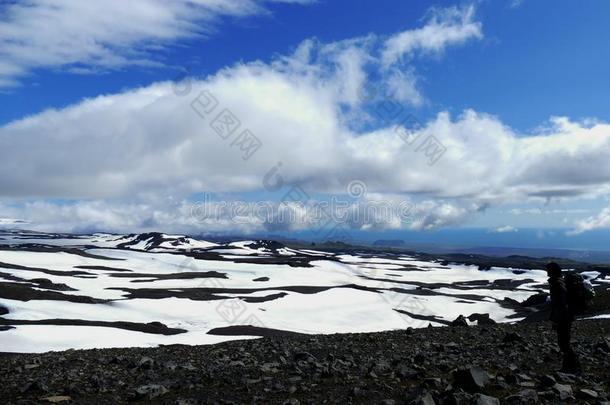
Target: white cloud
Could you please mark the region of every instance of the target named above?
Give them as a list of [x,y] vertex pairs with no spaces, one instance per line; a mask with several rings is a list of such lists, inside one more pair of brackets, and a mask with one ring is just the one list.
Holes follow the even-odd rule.
[[[193,91],[187,96],[176,96],[171,83],[166,82],[114,95],[98,97],[61,110],[50,110],[0,128],[0,189],[5,197],[94,199],[137,198],[171,194],[179,197],[202,191],[233,192],[262,190],[262,178],[278,162],[282,162],[281,174],[286,183],[298,183],[309,192],[344,192],[346,184],[355,178],[364,181],[371,192],[387,192],[425,195],[436,204],[425,210],[436,214],[422,217],[413,225],[419,229],[429,229],[459,222],[478,210],[470,204],[495,204],[553,197],[562,198],[605,194],[610,183],[610,163],[603,152],[610,147],[610,125],[598,123],[591,127],[563,119],[551,134],[518,136],[495,117],[471,111],[452,119],[448,113],[441,113],[418,131],[420,142],[433,134],[446,148],[446,153],[431,167],[428,158],[416,145],[408,145],[391,126],[362,133],[354,132],[344,125],[341,107],[340,86],[327,86],[326,80],[293,70],[289,65],[269,65],[258,62],[226,69],[215,76],[191,83]],[[264,144],[249,161],[243,161],[239,149],[216,134],[209,126],[212,116],[202,120],[190,107],[190,102],[204,89],[211,90],[223,107],[229,108]]]
[[[608,195],[610,180],[610,164],[605,153],[610,147],[610,125],[598,121],[576,122],[564,117],[553,117],[543,132],[517,134],[492,115],[469,110],[454,118],[444,111],[418,128],[410,128],[413,143],[404,141],[405,128],[373,120],[365,130],[354,130],[354,117],[365,116],[371,106],[359,92],[368,76],[380,78],[367,81],[378,88],[389,89],[393,99],[415,103],[423,100],[414,83],[412,66],[400,71],[386,68],[375,52],[380,39],[372,36],[329,44],[312,40],[304,41],[294,54],[265,63],[259,61],[227,67],[216,74],[179,84],[166,82],[85,100],[63,109],[45,111],[0,127],[0,196],[29,202],[19,208],[9,205],[1,206],[0,216],[23,219],[49,227],[125,229],[193,229],[200,225],[188,220],[187,198],[195,192],[259,192],[270,169],[281,162],[279,174],[286,185],[297,184],[310,193],[345,193],[345,186],[355,178],[367,184],[369,197],[419,195],[410,228],[424,230],[462,223],[491,205]],[[239,131],[224,140],[210,128],[211,120],[226,107],[242,122]],[[262,141],[262,147],[246,162],[234,141],[242,129],[248,129]],[[211,92],[220,104],[212,115],[201,118],[190,105],[203,90]],[[445,35],[440,42],[417,40],[420,50],[437,51],[469,36]],[[435,30],[452,25],[457,8],[442,13],[437,11],[428,23]],[[354,226],[389,228],[406,226],[390,216]],[[432,166],[427,145],[437,139],[447,151]],[[472,20],[472,8],[460,9],[462,25],[481,27]],[[404,93],[391,93],[396,73],[402,81]],[[163,198],[170,195],[180,202],[179,206],[168,206]],[[48,202],[53,198],[80,200],[69,204]],[[254,221],[246,229],[258,229],[266,224]],[[226,221],[205,226],[227,226]],[[425,26],[412,32],[430,32]]]
[[506,226],[502,226],[497,228],[493,230],[493,232],[498,233],[509,233],[518,232],[518,229],[513,227],[514,226],[507,225]]
[[387,82],[391,96],[398,101],[417,107],[421,106],[424,102],[424,97],[417,87],[417,78],[413,70],[402,70],[392,69],[388,75]]
[[524,0],[510,0],[509,3],[509,7],[515,9],[520,7],[524,2]]
[[[26,75],[36,69],[45,68],[60,68],[77,72],[86,72],[117,68],[129,65],[154,66],[164,62],[159,57],[159,49],[181,39],[199,37],[212,34],[219,19],[225,17],[241,17],[266,12],[264,5],[275,0],[129,0],[84,1],[74,0],[30,0],[21,2],[10,2],[0,7],[0,88],[14,86]],[[306,3],[310,0],[278,0],[284,3]]]
[[598,215],[589,217],[579,221],[577,221],[575,228],[571,231],[567,233],[570,235],[574,235],[593,230],[600,229],[605,229],[610,228],[610,206],[602,210]]
[[475,15],[475,8],[473,4],[462,8],[455,7],[432,9],[427,24],[420,29],[410,30],[394,35],[386,41],[382,57],[385,65],[389,66],[406,57],[412,57],[417,51],[426,54],[441,54],[447,46],[462,44],[471,39],[482,39],[482,24],[474,19]]

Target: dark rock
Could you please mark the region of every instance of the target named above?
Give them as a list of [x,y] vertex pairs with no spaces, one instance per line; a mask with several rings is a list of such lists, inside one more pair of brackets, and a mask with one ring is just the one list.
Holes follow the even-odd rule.
[[45,393],[49,391],[49,389],[45,383],[40,380],[36,380],[27,384],[21,389],[21,393],[23,394],[38,393]]
[[474,402],[475,405],[500,405],[500,401],[497,398],[481,394],[476,394]]
[[594,400],[599,398],[599,395],[596,391],[588,389],[580,389],[577,394],[577,397],[582,399],[589,400]]
[[464,392],[460,390],[460,391],[448,394],[443,398],[442,405],[470,405],[473,401],[473,395]]
[[404,364],[400,364],[396,369],[396,375],[403,379],[413,379],[418,377],[420,373],[420,372]]
[[519,333],[515,332],[508,332],[510,333],[506,333],[503,339],[503,343],[510,343],[521,342],[524,340],[522,336]]
[[61,395],[56,395],[52,396],[41,398],[41,400],[50,403],[62,403],[71,401],[73,399],[69,396]]
[[507,404],[523,405],[527,405],[535,403],[538,403],[539,400],[537,392],[533,389],[525,389],[517,393],[504,398],[503,402]]
[[468,327],[468,323],[466,319],[463,315],[459,315],[457,318],[450,323],[450,326],[455,327],[460,327],[464,326]]
[[141,386],[135,389],[134,394],[134,399],[144,399],[151,400],[160,396],[164,395],[170,391],[162,385],[156,384],[147,385]]
[[260,278],[256,278],[251,281],[258,282],[265,282],[270,280],[269,277],[258,277]]
[[454,379],[454,386],[469,392],[477,392],[482,390],[489,381],[490,377],[486,371],[479,367],[475,366],[456,370],[453,375]]
[[138,362],[138,363],[137,367],[141,369],[152,369],[154,366],[154,360],[149,357],[142,357]]
[[468,319],[472,322],[476,321],[478,326],[479,325],[493,325],[497,323],[492,319],[491,319],[489,314],[487,313],[482,314],[476,313],[469,315]]
[[418,396],[414,399],[407,403],[410,405],[436,405],[436,403],[433,397],[429,392],[425,392]]
[[561,400],[564,401],[568,399],[573,397],[573,391],[571,386],[557,383],[552,387],[554,392],[558,395]]
[[544,304],[547,302],[548,294],[544,293],[538,293],[540,294],[536,294],[529,297],[521,303],[522,306],[527,307],[536,306]]
[[603,338],[597,343],[596,348],[597,349],[601,351],[606,353],[610,353],[610,340],[605,338]]
[[539,378],[541,387],[546,388],[550,388],[556,384],[557,382],[555,378],[552,376],[548,374],[544,375]]
[[307,361],[311,360],[314,361],[317,359],[311,353],[303,351],[299,352],[297,352],[293,355],[293,359],[296,361]]

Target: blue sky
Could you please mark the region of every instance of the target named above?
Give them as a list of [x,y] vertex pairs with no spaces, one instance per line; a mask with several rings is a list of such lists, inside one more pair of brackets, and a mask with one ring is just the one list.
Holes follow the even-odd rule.
[[[373,218],[369,223],[349,222],[352,231],[432,232],[449,228],[480,228],[519,239],[519,229],[558,229],[567,243],[583,233],[610,227],[608,147],[610,143],[610,81],[608,77],[610,27],[605,18],[610,10],[609,2],[536,1],[410,2],[395,0],[321,0],[317,1],[207,0],[108,2],[103,5],[61,0],[51,7],[48,0],[0,3],[0,139],[3,177],[0,218],[25,220],[30,228],[75,231],[104,230],[121,232],[154,229],[181,232],[259,232],[275,228],[269,219],[254,218],[245,224],[217,217],[215,223],[192,219],[192,205],[209,194],[213,205],[223,201],[266,201],[277,206],[292,185],[305,189],[313,201],[327,201],[333,194],[345,197],[353,213],[370,201],[413,204],[412,218]],[[233,138],[220,139],[190,106],[201,91],[211,91],[219,105],[232,113],[261,141],[260,151],[244,160]],[[408,128],[401,120],[381,119],[377,111],[388,104],[417,119],[418,126]],[[260,181],[280,161],[285,188],[270,193]],[[433,164],[423,152],[432,136],[445,151]],[[355,199],[345,190],[355,181],[364,184],[367,194]],[[367,85],[379,90],[378,98],[363,101],[360,91]],[[312,224],[285,224],[286,230],[302,231]],[[416,140],[412,144],[397,134],[400,127]],[[175,93],[181,85],[189,86],[187,94]]]
[[[576,2],[568,1],[525,1],[517,7],[511,7],[512,1],[487,1],[478,3],[477,14],[484,25],[485,39],[478,43],[451,50],[440,59],[421,62],[422,87],[432,103],[427,114],[443,109],[457,112],[470,108],[499,116],[508,125],[520,131],[527,131],[536,127],[553,115],[565,115],[575,119],[594,117],[606,120],[610,119],[610,87],[607,76],[607,67],[610,62],[610,49],[605,45],[610,37],[610,27],[605,19],[610,11],[610,4],[603,1]],[[269,7],[272,14],[245,18],[228,18],[217,26],[217,32],[207,38],[197,38],[170,45],[157,56],[169,66],[154,69],[130,68],[102,72],[98,75],[77,75],[57,69],[38,69],[17,88],[4,90],[0,97],[3,107],[0,113],[0,124],[46,109],[66,106],[87,97],[118,92],[125,89],[180,77],[182,69],[189,69],[193,74],[206,75],[239,61],[268,60],[278,53],[287,54],[304,39],[315,37],[326,43],[373,33],[387,35],[417,25],[431,6],[451,6],[457,2],[407,2],[396,0],[335,0],[321,1],[314,5],[275,4]]]

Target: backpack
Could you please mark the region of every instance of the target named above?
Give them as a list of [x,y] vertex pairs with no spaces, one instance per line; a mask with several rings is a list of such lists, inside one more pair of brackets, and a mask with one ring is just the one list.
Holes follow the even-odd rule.
[[581,314],[587,310],[595,296],[595,292],[591,283],[580,274],[575,272],[566,272],[564,278],[567,294],[568,306],[573,314]]

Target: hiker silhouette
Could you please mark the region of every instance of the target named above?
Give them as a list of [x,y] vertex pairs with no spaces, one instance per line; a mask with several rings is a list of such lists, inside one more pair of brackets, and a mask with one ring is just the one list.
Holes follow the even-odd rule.
[[574,314],[568,304],[568,293],[562,271],[559,265],[554,262],[549,262],[546,267],[550,292],[551,306],[551,312],[550,319],[553,323],[554,328],[557,332],[557,338],[558,344],[563,356],[563,360],[562,367],[560,371],[568,373],[576,373],[580,372],[581,368],[578,358],[571,345],[571,332],[574,319]]

